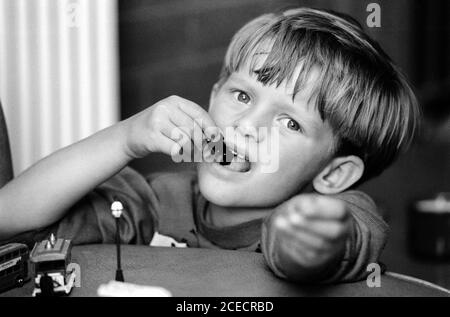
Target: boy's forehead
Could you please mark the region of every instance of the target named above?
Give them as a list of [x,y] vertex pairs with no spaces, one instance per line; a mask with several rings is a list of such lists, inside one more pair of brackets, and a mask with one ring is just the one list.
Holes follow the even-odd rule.
[[[312,99],[320,77],[320,70],[318,66],[311,66],[305,79],[304,83],[302,83],[301,87],[297,87],[297,82],[300,76],[304,76],[305,66],[302,60],[294,69],[290,78],[283,79],[278,88],[283,89],[285,94],[292,98],[307,99]],[[263,67],[266,60],[269,54],[267,51],[259,51],[254,54],[253,58],[243,63],[241,69],[243,73],[250,74],[252,79],[257,80],[259,72]]]

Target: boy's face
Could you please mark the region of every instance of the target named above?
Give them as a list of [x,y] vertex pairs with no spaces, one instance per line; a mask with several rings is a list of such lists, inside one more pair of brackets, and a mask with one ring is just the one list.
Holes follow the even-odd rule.
[[[201,162],[198,167],[199,187],[205,198],[215,204],[230,207],[267,207],[277,205],[300,191],[316,176],[330,159],[334,141],[333,133],[328,123],[322,120],[314,104],[314,98],[310,98],[314,81],[312,76],[307,85],[292,98],[296,75],[291,82],[282,82],[278,87],[274,84],[265,86],[257,80],[257,74],[249,75],[248,66],[232,74],[220,85],[215,86],[211,96],[209,112],[218,127],[235,133],[233,138],[224,138],[228,147],[237,149],[240,154],[248,153],[251,161],[256,157],[257,162],[245,163],[233,163],[227,166],[216,163]],[[270,160],[278,162],[276,170],[268,169],[264,162]],[[278,138],[273,134],[278,132]]]

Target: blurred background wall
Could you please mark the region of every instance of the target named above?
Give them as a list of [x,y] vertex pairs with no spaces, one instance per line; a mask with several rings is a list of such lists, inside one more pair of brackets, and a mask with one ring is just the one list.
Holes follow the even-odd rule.
[[0,96],[9,130],[15,175],[19,173],[44,156],[110,125],[119,119],[118,61],[117,30],[117,2],[113,0],[0,0]]

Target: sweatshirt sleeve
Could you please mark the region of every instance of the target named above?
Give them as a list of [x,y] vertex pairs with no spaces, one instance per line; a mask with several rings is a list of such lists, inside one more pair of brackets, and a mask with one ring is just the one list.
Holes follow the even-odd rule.
[[[349,191],[333,196],[345,202],[352,218],[352,225],[345,246],[343,253],[332,263],[330,263],[317,274],[316,282],[324,283],[347,282],[357,281],[364,279],[370,272],[367,271],[367,266],[371,263],[377,263],[379,259],[386,242],[388,233],[388,226],[377,212],[376,206],[370,197],[363,193],[358,191]],[[296,274],[302,271],[302,266],[289,256],[283,253],[280,244],[280,240],[273,224],[273,216],[269,216],[263,223],[261,240],[262,248],[267,264],[277,276],[290,280],[298,280],[298,276],[302,276],[302,274]]]
[[50,233],[54,233],[59,237],[71,240],[75,244],[113,243],[115,238],[115,220],[111,213],[110,207],[113,201],[117,199],[122,202],[124,209],[120,222],[121,242],[128,244],[149,244],[153,236],[157,220],[157,209],[159,204],[157,196],[144,177],[127,166],[117,174],[96,188],[71,207],[59,221],[47,227],[21,234],[0,243],[21,242],[31,246],[36,242],[46,238]]

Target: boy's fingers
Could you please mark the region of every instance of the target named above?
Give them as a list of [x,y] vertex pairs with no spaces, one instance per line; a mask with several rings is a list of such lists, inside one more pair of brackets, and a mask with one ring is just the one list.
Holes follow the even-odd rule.
[[200,125],[202,129],[206,133],[211,135],[207,135],[208,138],[213,138],[212,134],[218,135],[219,130],[207,111],[197,104],[193,102],[183,98],[179,97],[173,97],[179,109],[188,115]]
[[312,221],[308,229],[309,231],[319,235],[327,238],[328,240],[333,241],[343,237],[347,233],[349,229],[349,225],[347,223],[343,223],[334,221]]
[[172,155],[178,153],[176,150],[180,151],[182,149],[179,149],[185,147],[187,143],[191,144],[191,139],[189,134],[179,127],[175,126],[173,123],[169,122],[170,123],[161,129],[161,134],[177,144],[176,148],[172,149],[167,149],[167,147],[165,147],[163,152],[167,153]]
[[291,258],[295,259],[296,263],[300,264],[304,266],[308,267],[316,265],[318,260],[327,253],[321,250],[314,248],[309,247],[300,240],[296,240],[285,237],[279,240],[281,248],[285,254],[289,255]]
[[190,117],[182,111],[177,110],[170,117],[170,122],[179,129],[183,130],[186,134],[193,142],[196,147],[201,150],[203,145],[204,135],[200,126]]
[[348,212],[346,206],[344,202],[335,198],[323,196],[315,194],[309,194],[307,195],[299,195],[291,199],[292,204],[294,209],[298,211],[305,217],[311,219],[332,219],[344,221],[348,216]]
[[171,155],[175,155],[179,154],[182,147],[179,143],[168,137],[162,133],[161,134],[161,138],[159,138],[159,144],[161,152]]
[[307,230],[294,225],[288,221],[285,221],[283,217],[279,217],[276,221],[276,226],[278,227],[279,231],[284,237],[285,239],[300,242],[309,248],[313,248],[319,250],[324,250],[332,246],[330,244],[323,236],[318,235]]
[[185,131],[180,127],[177,126],[170,121],[169,120],[168,124],[161,128],[161,133],[170,139],[182,145],[183,144],[189,141],[190,143],[190,134]]
[[281,229],[299,231],[305,231],[311,234],[324,238],[328,240],[333,241],[340,238],[348,231],[349,227],[348,223],[346,222],[337,221],[333,219],[329,220],[320,219],[314,218],[313,219],[304,217],[302,214],[292,209],[277,215],[277,223]]
[[169,119],[175,126],[180,127],[184,127],[188,129],[192,130],[196,124],[193,119],[180,109],[177,108],[169,115]]
[[301,265],[308,267],[311,265],[311,259],[314,258],[314,253],[305,247],[300,244],[294,244],[291,242],[284,242],[282,245],[282,249],[284,253],[289,255],[291,258],[295,259],[295,262]]

